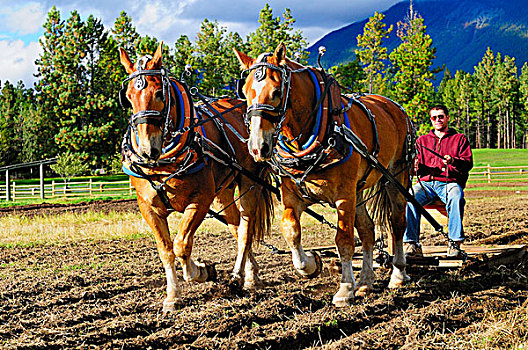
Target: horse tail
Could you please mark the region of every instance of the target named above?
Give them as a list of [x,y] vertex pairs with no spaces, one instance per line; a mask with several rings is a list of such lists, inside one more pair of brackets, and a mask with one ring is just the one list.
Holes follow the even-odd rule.
[[[264,236],[270,232],[274,216],[274,203],[272,195],[272,192],[258,185],[254,185],[261,188],[256,197],[257,202],[255,216],[255,220],[253,220],[253,225],[252,230],[254,233],[253,241],[259,243],[263,240]],[[270,184],[272,183],[272,179],[270,171],[266,168],[262,168],[259,175],[263,179]]]
[[376,226],[377,227],[382,227],[389,228],[388,233],[392,226],[391,223],[392,207],[390,199],[386,185],[382,177],[375,185],[368,189],[364,190],[364,197],[369,198],[365,204],[371,218]]

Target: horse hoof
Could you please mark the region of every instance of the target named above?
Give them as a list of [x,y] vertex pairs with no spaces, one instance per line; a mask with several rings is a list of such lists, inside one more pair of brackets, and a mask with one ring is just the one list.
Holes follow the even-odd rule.
[[401,288],[403,285],[411,280],[410,275],[409,277],[405,271],[404,271],[398,274],[392,274],[391,277],[388,287],[388,288],[392,289]]
[[242,293],[242,286],[239,279],[237,278],[233,278],[229,281],[228,285],[229,291],[230,289],[231,294],[239,294],[241,291]]
[[345,307],[350,306],[351,302],[353,301],[353,297],[340,297],[334,296],[332,302],[336,307]]
[[322,271],[322,266],[323,266],[321,257],[320,256],[317,252],[313,251],[312,251],[305,254],[309,257],[310,255],[313,256],[315,265],[315,269],[312,273],[308,274],[304,274],[302,270],[296,270],[296,274],[300,277],[306,279],[312,279],[320,275]]
[[355,292],[355,297],[359,297],[363,298],[367,296],[367,295],[371,293],[372,289],[371,287],[366,285],[362,285],[357,288]]
[[355,283],[344,283],[342,282],[338,291],[334,296],[332,302],[336,307],[342,307],[349,306],[353,300],[354,298]]
[[261,282],[259,278],[254,278],[250,280],[246,279],[244,282],[244,290],[248,290],[253,291],[259,289],[260,289],[263,287],[263,283]]
[[166,313],[170,313],[175,311],[175,301],[164,301],[163,304],[163,312]]
[[215,264],[206,264],[205,267],[206,273],[207,271],[207,276],[206,281],[213,281],[213,282],[217,281],[217,276],[218,278],[217,272],[215,266]]

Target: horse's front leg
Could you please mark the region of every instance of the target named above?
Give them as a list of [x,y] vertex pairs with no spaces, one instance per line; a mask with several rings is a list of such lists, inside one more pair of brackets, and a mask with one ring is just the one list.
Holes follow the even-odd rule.
[[356,288],[356,284],[353,269],[352,260],[355,248],[354,235],[354,224],[356,197],[352,195],[352,199],[340,200],[336,202],[338,218],[338,226],[335,240],[341,261],[342,267],[342,276],[339,289],[333,298],[333,304],[339,307],[348,306],[354,297],[354,292]]
[[321,273],[322,267],[322,262],[320,256],[314,252],[305,252],[302,246],[301,239],[301,232],[300,217],[302,213],[301,207],[288,202],[287,196],[283,194],[283,199],[284,209],[281,224],[282,233],[292,253],[292,262],[298,274],[304,278],[315,278]]
[[167,283],[166,288],[167,296],[163,303],[163,311],[165,312],[174,311],[174,305],[180,294],[180,289],[177,283],[175,263],[175,256],[173,250],[173,243],[171,240],[167,220],[167,215],[164,210],[160,209],[161,204],[156,209],[152,203],[147,201],[140,196],[138,190],[138,204],[143,217],[151,228],[154,234],[159,255],[165,270]]
[[216,279],[216,271],[213,265],[207,265],[203,263],[194,262],[191,258],[194,234],[206,216],[210,203],[201,204],[193,203],[186,207],[179,225],[178,233],[174,241],[174,252],[181,264],[183,273],[183,277],[185,281],[203,282]]

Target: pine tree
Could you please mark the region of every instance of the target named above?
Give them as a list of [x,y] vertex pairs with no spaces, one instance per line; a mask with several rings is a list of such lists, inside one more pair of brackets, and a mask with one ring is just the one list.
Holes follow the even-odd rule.
[[119,16],[115,21],[112,29],[111,30],[111,34],[117,45],[117,47],[120,47],[124,49],[129,53],[134,53],[140,39],[140,37],[132,23],[131,17],[127,15],[126,11],[122,11]]
[[378,82],[383,83],[383,78],[385,67],[384,61],[388,59],[387,48],[382,46],[383,39],[388,38],[393,29],[393,25],[386,29],[386,24],[382,22],[386,15],[375,12],[374,16],[370,17],[364,28],[363,34],[357,35],[357,41],[359,49],[355,51],[365,71],[366,76],[363,82],[367,87],[368,93],[375,93],[380,94],[385,88],[374,83]]
[[247,36],[248,52],[249,56],[256,57],[262,53],[267,52],[273,52],[280,43],[285,43],[287,50],[287,56],[294,57],[295,53],[300,53],[299,62],[305,64],[309,53],[303,49],[308,46],[306,40],[303,36],[301,31],[294,31],[293,26],[296,20],[293,17],[290,9],[285,8],[282,19],[278,17],[273,18],[273,12],[268,3],[259,13],[259,21],[260,25],[255,32],[251,33]]
[[358,92],[363,90],[365,85],[361,82],[365,82],[365,73],[363,69],[360,64],[359,60],[357,57],[352,61],[344,64],[340,64],[337,66],[331,67],[329,71],[336,79],[340,85],[352,91]]
[[235,56],[229,43],[232,34],[227,34],[227,29],[219,25],[217,21],[212,22],[206,19],[201,23],[201,29],[197,36],[192,57],[192,67],[197,69],[197,78],[199,82],[199,87],[202,93],[217,96],[223,95],[227,93],[231,93],[232,83],[237,76],[235,74],[239,71]]
[[482,126],[485,119],[486,121],[487,129],[486,140],[486,147],[489,148],[491,143],[491,126],[490,122],[491,106],[491,93],[493,86],[493,77],[495,73],[495,56],[492,50],[488,46],[488,48],[483,58],[474,69],[475,85],[475,99],[476,107],[479,112],[477,119],[476,134],[476,144],[477,148],[483,148],[482,137]]
[[40,106],[40,117],[38,121],[39,139],[39,144],[43,157],[53,157],[57,152],[57,147],[55,143],[55,137],[59,128],[59,117],[57,113],[58,108],[55,99],[57,90],[61,81],[60,70],[62,66],[59,61],[62,42],[61,41],[64,31],[64,22],[60,17],[60,13],[54,6],[48,13],[46,21],[44,25],[44,34],[39,40],[42,49],[42,53],[36,61],[38,72],[36,76],[39,79],[35,87],[37,94],[37,100]]
[[[463,132],[470,141],[470,143],[473,138],[470,132],[472,113],[471,115],[472,107],[472,102],[474,98],[473,92],[474,88],[473,84],[474,84],[472,76],[468,73],[461,71],[457,71],[454,78],[456,87],[456,91],[455,100],[459,110],[461,111],[461,123],[463,126]],[[463,114],[465,118],[462,118]]]
[[[59,152],[65,151],[89,153],[90,166],[101,166],[107,164],[118,146],[123,131],[116,122],[120,117],[116,101],[118,84],[107,63],[113,62],[109,55],[117,56],[117,50],[111,43],[101,21],[91,16],[84,23],[75,10],[65,22],[61,22],[58,11],[51,10],[47,27],[57,22],[63,24],[60,31],[51,32],[42,42],[44,53],[38,62],[41,67],[41,79],[38,84],[44,122],[39,129],[46,125],[51,127],[44,131],[55,144],[48,144],[49,155],[55,155]],[[46,48],[55,49],[48,54]]]
[[398,22],[398,27],[397,34],[402,42],[389,56],[390,60],[395,71],[394,80],[394,98],[402,104],[413,121],[419,124],[423,123],[422,132],[426,132],[429,128],[428,117],[428,111],[433,98],[432,80],[434,79],[434,73],[431,68],[432,62],[435,57],[436,48],[432,47],[432,40],[429,35],[425,33],[426,28],[422,17],[415,13],[411,5],[410,12],[408,17],[405,22]]
[[527,129],[528,121],[528,62],[525,62],[522,67],[520,76],[519,77],[519,97],[521,109],[521,117],[519,122],[521,135],[521,146],[524,148],[528,148],[528,127]]

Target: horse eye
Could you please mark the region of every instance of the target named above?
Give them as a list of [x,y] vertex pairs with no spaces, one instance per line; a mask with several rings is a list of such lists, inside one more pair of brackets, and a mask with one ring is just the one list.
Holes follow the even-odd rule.
[[278,98],[280,99],[282,94],[281,95],[281,90],[279,89],[275,89],[272,93],[272,97],[273,99]]
[[163,102],[164,98],[163,91],[159,90],[155,93],[155,99],[159,101],[159,102]]

